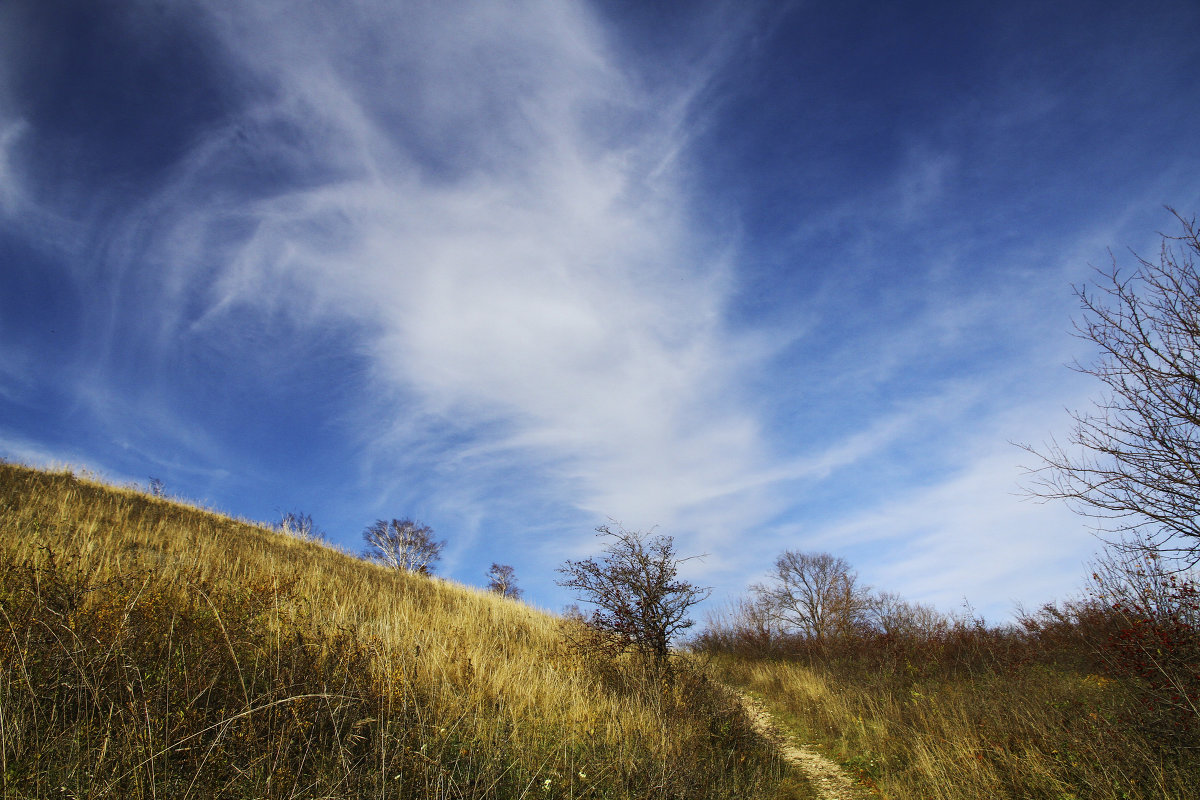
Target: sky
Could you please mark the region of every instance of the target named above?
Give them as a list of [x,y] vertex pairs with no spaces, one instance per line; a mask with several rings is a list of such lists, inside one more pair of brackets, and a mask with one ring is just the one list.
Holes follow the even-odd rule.
[[271,522],[292,509],[310,514],[336,545],[358,552],[363,529],[378,518],[416,517],[447,541],[439,574],[479,586],[491,562],[512,564],[530,603],[557,611],[573,598],[555,583],[557,565],[598,552],[594,528],[609,521],[673,536],[688,579],[713,588],[713,606],[744,592],[784,549],[832,552],[853,564],[863,582],[954,613],[968,607],[994,622],[1076,592],[1100,543],[1086,518],[1027,497],[1029,456],[1017,446],[1066,436],[1069,409],[1086,408],[1100,388],[1066,365],[1096,354],[1071,333],[1079,308],[1071,287],[1095,281],[1094,268],[1158,253],[1159,235],[1179,228],[1164,206],[1200,214],[1200,6],[1194,2],[972,3],[278,0],[8,0],[0,5],[0,457],[33,465],[70,465],[123,485],[160,479],[169,494],[247,519]]

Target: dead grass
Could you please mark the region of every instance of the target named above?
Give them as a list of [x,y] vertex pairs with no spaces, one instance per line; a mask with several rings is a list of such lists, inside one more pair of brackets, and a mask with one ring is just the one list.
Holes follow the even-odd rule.
[[697,672],[666,680],[630,665],[595,664],[564,647],[560,620],[513,601],[444,581],[387,570],[316,544],[164,499],[75,477],[0,463],[0,793],[7,797],[630,797],[769,797],[779,791],[787,769],[750,728],[743,714]]
[[730,682],[753,691],[806,740],[816,742],[888,799],[974,800],[978,798],[1045,798],[1049,800],[1195,798],[1200,765],[1194,751],[1166,748],[1130,723],[1136,698],[1122,682],[1067,667],[1021,660],[976,665],[968,669],[944,669],[916,654],[898,670],[884,669],[881,664],[786,660],[728,655],[714,656],[714,668]]

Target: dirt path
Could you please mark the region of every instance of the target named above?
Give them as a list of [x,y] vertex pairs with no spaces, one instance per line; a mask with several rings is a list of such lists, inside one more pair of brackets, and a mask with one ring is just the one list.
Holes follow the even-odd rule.
[[782,732],[762,705],[748,695],[737,691],[757,730],[772,741],[778,742],[783,758],[804,772],[822,800],[864,800],[873,797],[867,790],[854,784],[838,765],[810,747],[801,745]]

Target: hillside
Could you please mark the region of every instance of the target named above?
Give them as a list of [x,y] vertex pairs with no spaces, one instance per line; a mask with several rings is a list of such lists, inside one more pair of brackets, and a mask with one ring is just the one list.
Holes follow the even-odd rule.
[[700,675],[685,674],[672,682],[652,681],[631,666],[587,660],[563,646],[562,621],[516,602],[441,580],[391,571],[307,541],[181,504],[73,476],[0,463],[0,792],[6,797],[654,797],[774,797],[785,769],[735,704]]

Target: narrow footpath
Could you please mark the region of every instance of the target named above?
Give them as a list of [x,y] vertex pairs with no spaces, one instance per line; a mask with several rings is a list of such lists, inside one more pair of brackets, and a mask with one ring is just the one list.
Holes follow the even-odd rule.
[[778,744],[783,758],[803,772],[817,791],[820,800],[868,800],[874,796],[865,788],[855,785],[837,764],[810,747],[799,744],[776,725],[769,713],[759,702],[742,692],[736,691],[756,727],[763,736]]

